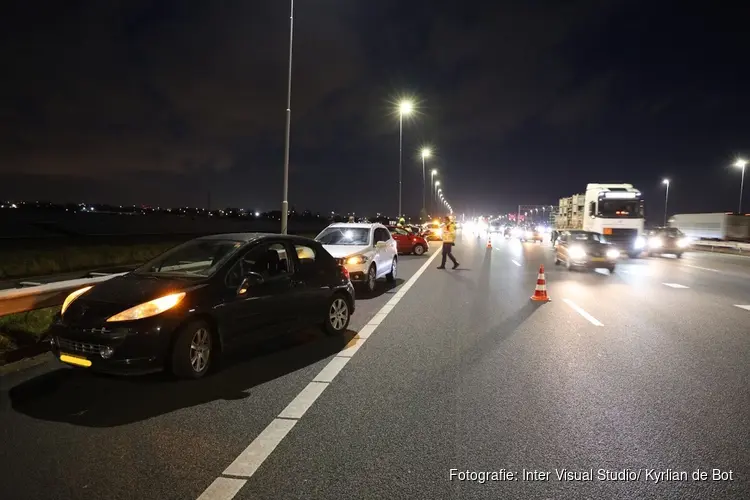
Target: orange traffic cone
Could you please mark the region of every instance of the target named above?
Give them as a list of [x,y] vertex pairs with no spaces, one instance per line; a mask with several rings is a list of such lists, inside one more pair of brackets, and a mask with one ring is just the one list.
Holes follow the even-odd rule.
[[491,242],[491,237],[488,237],[488,240],[486,248],[489,249],[493,248],[492,247]]
[[546,285],[546,280],[544,272],[544,267],[545,266],[541,265],[539,271],[535,292],[531,299],[532,301],[536,301],[547,302],[551,300],[547,294]]

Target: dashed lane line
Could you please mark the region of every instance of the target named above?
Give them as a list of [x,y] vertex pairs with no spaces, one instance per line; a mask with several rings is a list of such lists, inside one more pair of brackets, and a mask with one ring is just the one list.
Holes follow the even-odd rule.
[[511,260],[512,263],[519,267],[523,266],[518,262],[515,260]]
[[597,326],[605,326],[600,321],[595,318],[571,300],[564,297],[563,301],[575,311],[578,313],[591,323]]
[[673,288],[678,289],[688,289],[689,287],[687,286],[675,283],[663,283],[663,285]]
[[315,377],[286,407],[248,446],[198,498],[198,500],[231,500],[254,474],[319,397],[362,345],[375,331],[379,325],[398,303],[440,253],[436,251],[423,265],[371,319],[358,333]]

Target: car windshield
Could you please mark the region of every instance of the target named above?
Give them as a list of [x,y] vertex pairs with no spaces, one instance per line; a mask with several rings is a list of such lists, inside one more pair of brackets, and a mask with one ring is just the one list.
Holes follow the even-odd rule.
[[678,229],[676,228],[667,228],[660,231],[667,236],[676,237],[680,237],[685,235]]
[[369,245],[369,240],[370,232],[369,228],[356,228],[330,227],[322,231],[315,239],[325,245]]
[[640,201],[636,200],[608,199],[601,199],[598,206],[599,214],[602,217],[608,218],[633,217],[641,217]]
[[604,237],[597,233],[571,233],[571,240],[576,241],[593,241],[600,242],[604,243],[605,241]]
[[213,239],[197,239],[182,244],[136,269],[133,273],[138,274],[158,275],[163,274],[202,277],[208,277],[214,274],[220,265],[242,246],[242,242],[233,240]]

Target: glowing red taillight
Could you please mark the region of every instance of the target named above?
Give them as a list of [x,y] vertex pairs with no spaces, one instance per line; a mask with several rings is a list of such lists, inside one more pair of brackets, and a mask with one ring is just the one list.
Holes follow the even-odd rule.
[[350,275],[348,270],[346,267],[342,266],[340,266],[341,272],[342,272],[342,276],[347,279],[350,279]]

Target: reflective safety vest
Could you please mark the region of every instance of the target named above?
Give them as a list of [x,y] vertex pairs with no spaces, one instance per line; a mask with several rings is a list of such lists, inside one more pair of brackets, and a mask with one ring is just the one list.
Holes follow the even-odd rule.
[[451,222],[446,225],[443,232],[443,243],[455,243],[455,238],[456,228],[455,224]]

